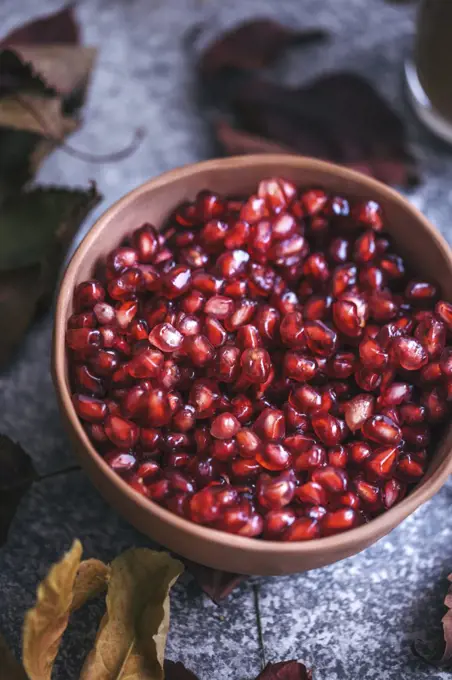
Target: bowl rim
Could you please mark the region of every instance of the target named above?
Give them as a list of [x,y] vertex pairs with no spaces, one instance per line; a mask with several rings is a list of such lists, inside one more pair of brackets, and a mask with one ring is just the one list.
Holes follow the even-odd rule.
[[214,170],[230,171],[239,167],[261,167],[264,174],[265,167],[282,166],[304,169],[311,169],[340,176],[352,183],[358,183],[367,190],[397,204],[425,229],[449,262],[452,272],[452,251],[443,236],[420,211],[398,192],[375,179],[354,170],[328,162],[308,157],[286,154],[256,154],[215,159],[189,164],[167,171],[143,183],[120,198],[102,213],[79,244],[68,264],[60,281],[56,304],[52,346],[52,375],[60,405],[81,444],[96,466],[119,492],[126,495],[129,501],[139,506],[142,511],[171,526],[175,530],[194,535],[198,539],[221,545],[225,548],[251,550],[257,553],[266,554],[270,551],[282,555],[311,555],[320,551],[349,550],[358,545],[368,545],[372,540],[388,533],[404,519],[432,497],[443,485],[452,471],[452,448],[434,472],[399,503],[368,523],[340,533],[307,541],[281,542],[232,534],[199,524],[179,516],[133,490],[123,479],[110,468],[92,444],[75,411],[66,379],[66,351],[65,347],[66,311],[72,300],[73,287],[80,264],[106,222],[114,218],[116,214],[129,206],[140,195],[192,176]]

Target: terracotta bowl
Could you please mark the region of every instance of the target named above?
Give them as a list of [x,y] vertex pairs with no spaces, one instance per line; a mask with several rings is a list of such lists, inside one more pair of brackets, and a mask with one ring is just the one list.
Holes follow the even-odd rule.
[[84,239],[71,260],[60,286],[57,304],[53,346],[53,376],[63,419],[81,464],[105,499],[138,529],[168,549],[192,560],[214,568],[245,574],[272,575],[300,572],[330,564],[361,551],[385,535],[439,490],[452,470],[452,426],[438,446],[426,475],[413,492],[398,505],[367,524],[344,533],[307,542],[280,543],[236,536],[192,523],[174,514],[136,493],[105,463],[88,438],[72,406],[64,339],[66,323],[72,312],[72,294],[75,286],[92,275],[95,262],[122,241],[123,237],[145,221],[151,222],[159,227],[174,206],[185,199],[193,199],[198,191],[205,188],[226,194],[241,194],[254,191],[260,179],[270,176],[282,176],[301,185],[320,185],[331,191],[357,198],[376,199],[384,209],[387,227],[399,249],[418,274],[430,278],[440,285],[445,296],[452,298],[452,254],[447,244],[435,228],[402,196],[386,186],[361,174],[327,163],[307,158],[285,155],[257,155],[208,161],[176,169],[145,183],[122,198],[105,212]]

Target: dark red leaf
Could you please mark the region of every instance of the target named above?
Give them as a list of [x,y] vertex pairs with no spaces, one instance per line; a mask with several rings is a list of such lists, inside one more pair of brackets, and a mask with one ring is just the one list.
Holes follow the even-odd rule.
[[[443,653],[439,657],[429,650],[425,653],[420,650],[416,644],[413,649],[415,654],[424,660],[436,666],[451,666],[452,662],[452,585],[450,585],[444,603],[448,610],[442,619],[445,647]],[[452,573],[448,577],[449,582],[452,584]]]
[[32,21],[10,32],[0,43],[0,47],[4,48],[8,46],[17,45],[79,44],[79,30],[78,25],[75,20],[73,8],[72,4],[55,13]]
[[[289,88],[250,76],[244,76],[234,84],[234,88],[230,95],[230,105],[235,115],[240,134],[247,133],[297,153],[334,161],[360,170],[389,184],[411,186],[418,181],[416,163],[409,151],[403,124],[398,116],[366,80],[354,74],[340,73],[324,77],[303,88]],[[241,142],[255,152],[256,140],[235,137],[223,126],[220,130],[219,140],[228,153],[232,141],[235,154]]]
[[312,675],[305,665],[296,661],[288,661],[284,662],[279,662],[274,664],[269,663],[255,680],[312,680]]
[[222,149],[229,155],[236,155],[260,153],[290,153],[295,154],[296,152],[290,148],[272,141],[263,137],[256,136],[244,131],[235,129],[225,120],[219,120],[215,126],[215,131],[216,137]]
[[37,476],[30,457],[25,452],[19,444],[15,443],[8,437],[4,435],[0,435],[0,546],[6,541],[9,528],[21,499]]
[[183,662],[176,662],[165,660],[164,664],[165,680],[198,680],[198,677],[184,666]]
[[199,64],[201,74],[206,77],[218,76],[220,71],[230,68],[252,70],[262,68],[274,61],[286,47],[296,44],[309,44],[325,40],[329,36],[323,29],[316,29],[301,31],[286,27],[270,19],[263,18],[249,21],[235,27],[221,36],[204,51]]
[[247,578],[246,576],[213,569],[190,561],[183,559],[187,569],[192,575],[202,590],[217,604],[227,597],[240,583]]

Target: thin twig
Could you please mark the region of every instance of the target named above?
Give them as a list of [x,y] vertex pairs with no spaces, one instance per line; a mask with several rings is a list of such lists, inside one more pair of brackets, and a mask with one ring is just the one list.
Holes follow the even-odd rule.
[[81,467],[77,465],[73,465],[62,469],[54,471],[44,475],[39,476],[36,481],[40,482],[54,477],[60,476],[76,471],[80,471]]
[[259,647],[261,659],[261,663],[262,671],[266,666],[266,657],[264,641],[262,624],[260,612],[259,598],[260,592],[259,587],[256,583],[252,585],[253,590],[255,611],[256,616],[256,620],[258,632],[258,637]]

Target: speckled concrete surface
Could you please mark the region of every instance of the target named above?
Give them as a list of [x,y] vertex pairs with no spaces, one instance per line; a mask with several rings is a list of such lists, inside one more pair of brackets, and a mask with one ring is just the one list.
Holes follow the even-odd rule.
[[[86,42],[101,47],[85,114],[85,125],[70,141],[79,148],[102,153],[125,146],[138,126],[147,128],[147,136],[134,156],[110,165],[86,164],[59,151],[46,161],[39,178],[46,183],[84,184],[95,178],[106,199],[82,230],[86,231],[100,212],[124,192],[163,170],[209,156],[209,136],[193,101],[192,55],[184,52],[181,36],[199,20],[208,20],[204,42],[225,27],[248,16],[275,16],[294,25],[327,27],[334,36],[329,46],[291,54],[283,66],[289,83],[303,82],[328,69],[348,68],[368,76],[406,119],[411,143],[420,161],[425,183],[409,197],[452,241],[452,153],[419,127],[405,103],[401,83],[402,60],[408,52],[413,28],[413,10],[408,6],[387,4],[382,0],[294,0],[202,1],[186,0],[85,0],[76,7]],[[220,610],[201,594],[188,575],[176,586],[172,598],[172,626],[168,646],[168,658],[182,660],[204,680],[237,680],[253,677],[259,671],[260,659],[252,585],[258,585],[265,650],[269,661],[296,657],[315,667],[315,680],[445,680],[450,676],[425,665],[413,657],[409,648],[416,637],[439,639],[447,572],[452,571],[451,510],[452,488],[450,484],[381,543],[344,562],[310,573],[292,577],[249,580],[236,590]],[[78,535],[88,555],[108,559],[127,547],[149,543],[106,506],[79,471],[47,479],[34,487],[23,501],[6,546],[0,550],[0,628],[17,651],[23,614],[33,601],[35,586],[50,564]],[[35,326],[9,370],[0,375],[0,429],[19,440],[33,457],[42,475],[63,468],[73,461],[59,421],[48,369],[51,318]],[[95,602],[76,616],[71,636],[65,641],[55,675],[56,680],[73,680],[93,639],[101,605]],[[36,14],[60,8],[61,1],[4,0],[0,5],[1,35]],[[282,64],[275,73],[282,76]]]

